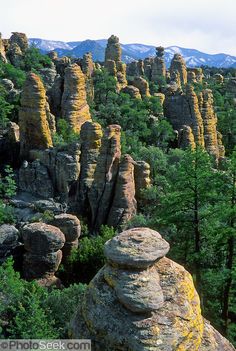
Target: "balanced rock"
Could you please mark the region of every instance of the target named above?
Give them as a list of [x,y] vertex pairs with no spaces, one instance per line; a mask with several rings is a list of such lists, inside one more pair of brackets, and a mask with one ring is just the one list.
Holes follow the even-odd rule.
[[92,340],[92,345],[95,351],[106,351],[115,350],[126,351],[130,350],[141,351],[159,350],[164,351],[235,351],[234,347],[202,318],[201,313],[199,297],[194,287],[192,277],[184,268],[165,257],[169,249],[168,243],[156,232],[147,228],[135,228],[124,232],[105,243],[105,254],[109,262],[101,269],[90,283],[76,314],[70,324],[72,338],[87,338]]
[[46,105],[47,105],[46,93],[42,82],[38,76],[33,73],[29,73],[24,84],[21,99],[21,107],[19,113],[20,141],[20,153],[22,158],[28,158],[30,150],[35,149],[45,149],[52,146],[52,140],[48,122],[47,117]]
[[80,67],[76,64],[74,64],[69,66],[65,69],[65,73],[64,90],[62,98],[62,117],[66,119],[74,130],[74,131],[79,132],[82,126],[86,121],[91,119],[89,108],[88,103],[87,105],[86,95],[85,78]]
[[156,48],[156,56],[154,59],[152,66],[151,79],[154,83],[161,84],[165,81],[166,75],[166,70],[164,56],[164,48],[160,46]]
[[28,46],[28,41],[27,37],[25,33],[13,32],[12,31],[12,36],[11,36],[9,41],[10,47],[13,44],[17,44],[19,47],[22,53],[23,53],[28,49],[29,45]]
[[22,230],[22,234],[24,245],[26,252],[24,256],[23,269],[25,278],[29,280],[36,279],[42,284],[48,286],[57,283],[57,280],[54,275],[58,268],[62,258],[62,253],[61,249],[65,242],[65,237],[59,228],[49,225],[42,223],[32,223],[24,226]]
[[169,250],[169,245],[161,236],[161,235],[153,230],[145,228],[134,228],[123,232],[117,236],[110,240],[105,244],[104,251],[106,257],[111,264],[111,265],[135,269],[145,269],[151,266],[159,259],[167,254]]
[[108,39],[107,46],[105,52],[105,63],[107,60],[111,60],[116,62],[121,61],[121,48],[118,37],[114,35],[113,35]]
[[126,66],[121,60],[121,54],[122,52],[118,37],[117,37],[113,35],[108,39],[107,46],[105,52],[105,63],[104,65],[108,72],[116,78],[118,82],[118,89],[124,88],[127,84],[126,77]]
[[62,249],[63,257],[63,261],[69,256],[73,248],[77,248],[78,246],[78,240],[80,236],[81,232],[81,228],[79,219],[75,216],[70,214],[59,214],[61,215],[56,215],[53,220],[50,221],[50,224],[56,227],[58,227],[65,236],[65,243]]

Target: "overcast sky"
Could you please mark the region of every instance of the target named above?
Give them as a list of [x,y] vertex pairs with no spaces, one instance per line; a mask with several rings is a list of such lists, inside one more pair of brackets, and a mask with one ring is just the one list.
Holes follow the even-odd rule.
[[236,0],[36,0],[0,0],[0,30],[5,38],[9,37],[12,31],[24,32],[30,37],[68,41],[78,41],[88,39],[99,39],[106,38],[113,34],[117,35],[122,43],[138,43],[167,46],[175,45],[187,48],[194,48],[209,53],[215,53],[224,52],[229,54],[236,55]]

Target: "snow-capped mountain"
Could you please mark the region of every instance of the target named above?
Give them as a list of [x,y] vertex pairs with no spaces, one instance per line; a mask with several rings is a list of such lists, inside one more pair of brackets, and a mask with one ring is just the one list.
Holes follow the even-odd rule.
[[[70,42],[47,40],[36,38],[29,39],[29,44],[38,48],[44,53],[53,50],[57,51],[59,56],[63,56],[67,55],[73,57],[82,57],[87,52],[91,52],[93,56],[94,61],[104,61],[105,53],[105,48],[107,43],[107,39],[78,41]],[[165,60],[168,68],[175,53],[180,53],[184,58],[188,67],[193,67],[205,65],[214,67],[223,68],[236,67],[236,57],[222,53],[213,55],[204,53],[194,49],[183,48],[176,46],[170,46],[165,49]],[[122,60],[127,63],[132,61],[149,57],[154,57],[156,53],[155,47],[148,45],[136,43],[130,44],[121,44],[122,50]]]

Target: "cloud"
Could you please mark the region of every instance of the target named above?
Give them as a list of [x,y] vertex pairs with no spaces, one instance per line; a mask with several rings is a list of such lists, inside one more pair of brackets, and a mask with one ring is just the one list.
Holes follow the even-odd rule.
[[200,0],[196,1],[176,0],[122,0],[118,1],[102,0],[79,1],[75,0],[39,0],[0,0],[1,11],[0,16],[1,30],[4,37],[9,37],[11,31],[23,31],[30,37],[36,37],[66,41],[90,39],[106,38],[112,34],[118,35],[123,43],[138,42],[156,45],[161,44],[165,46],[174,45],[199,49],[210,53],[225,52],[236,55],[236,49],[234,44],[236,35],[235,16],[236,0]]

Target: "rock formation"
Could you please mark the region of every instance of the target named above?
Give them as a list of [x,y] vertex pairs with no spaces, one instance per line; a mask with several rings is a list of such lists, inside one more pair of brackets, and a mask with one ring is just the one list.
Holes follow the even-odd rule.
[[135,198],[138,200],[143,197],[142,196],[141,191],[150,187],[151,183],[150,174],[150,165],[146,162],[142,161],[138,161],[134,163],[134,169],[135,189]]
[[53,199],[58,198],[61,203],[68,207],[72,213],[86,217],[91,229],[96,233],[102,224],[108,224],[115,227],[120,226],[135,215],[137,206],[135,195],[137,192],[137,200],[140,196],[142,188],[147,188],[150,184],[150,167],[144,162],[135,162],[130,156],[126,155],[121,160],[121,146],[120,142],[121,132],[120,126],[116,125],[110,125],[103,131],[99,123],[88,121],[82,125],[80,135],[81,139],[80,144],[74,144],[42,150],[33,149],[29,151],[29,159],[34,162],[24,162],[20,168],[18,182],[19,190],[46,199]]
[[29,73],[26,80],[24,84],[23,90],[21,98],[21,107],[19,113],[20,141],[20,151],[21,157],[27,159],[29,155],[29,151],[33,149],[45,149],[52,146],[52,140],[48,122],[47,117],[46,106],[47,102],[46,97],[46,93],[43,84],[40,79],[37,75],[33,73]]
[[13,32],[12,35],[9,40],[9,47],[7,51],[7,56],[12,64],[15,66],[19,66],[27,49],[28,49],[28,40],[25,34],[23,33]]
[[166,76],[166,70],[164,56],[164,48],[162,47],[157,47],[156,50],[156,56],[153,62],[152,66],[151,75],[151,79],[154,83],[162,85],[165,80]]
[[114,197],[113,202],[108,215],[107,224],[114,227],[119,227],[126,222],[132,218],[136,214],[137,206],[137,202],[135,198],[135,192],[134,169],[134,162],[132,158],[128,155],[124,155],[119,167],[119,171],[115,189]]
[[191,150],[195,150],[196,148],[196,144],[192,129],[190,126],[186,126],[186,125],[182,127],[184,128],[180,130],[178,140],[178,146],[183,149],[191,148]]
[[65,242],[65,237],[59,228],[39,222],[30,224],[24,226],[22,230],[22,234],[24,245],[26,252],[24,256],[23,269],[24,273],[24,277],[29,280],[36,279],[41,285],[48,286],[53,285],[58,283],[58,279],[54,275],[58,268],[62,258],[62,253],[61,249]]
[[83,72],[82,74],[81,68],[76,64],[74,64],[69,66],[65,69],[65,73],[64,90],[62,98],[62,117],[66,119],[74,130],[74,131],[79,132],[84,122],[91,119],[89,108],[86,98],[85,78]]
[[164,102],[164,109],[165,115],[173,126],[173,128],[179,132],[179,146],[187,147],[188,141],[190,147],[193,148],[198,145],[204,148],[217,159],[224,156],[224,148],[221,141],[220,134],[217,138],[217,119],[214,110],[212,92],[208,89],[204,91],[197,96],[192,85],[186,85],[186,94],[171,89],[167,92],[165,101]]
[[14,250],[19,246],[19,231],[12,225],[6,224],[4,224],[0,226],[0,264],[2,264],[6,259],[8,257],[12,255]]
[[179,73],[181,82],[182,84],[186,84],[187,82],[187,71],[185,62],[183,58],[180,54],[175,54],[171,62],[170,71],[171,76],[176,71]]
[[108,241],[105,245],[105,252],[108,262],[97,274],[89,285],[82,302],[71,323],[71,338],[79,338],[92,339],[92,345],[95,351],[104,351],[117,350],[124,351],[133,350],[138,351],[153,350],[168,351],[166,350],[181,351],[235,351],[234,347],[215,330],[201,315],[200,303],[198,295],[194,287],[191,275],[181,266],[165,257],[169,250],[169,244],[163,239],[159,233],[147,228],[136,228],[126,231]]
[[213,100],[213,95],[211,89],[207,89],[203,91],[203,98],[202,115],[204,127],[204,137],[206,150],[217,159],[220,157],[219,150],[217,132],[217,119],[216,115],[214,111]]
[[62,147],[43,150],[42,151],[34,150],[30,152],[30,158],[36,161],[22,165],[19,172],[19,189],[47,199],[55,196],[59,196],[61,201],[67,203],[69,202],[70,198],[74,196],[76,191],[76,186],[80,171],[80,148],[78,144],[73,144]]
[[94,173],[94,180],[88,195],[91,210],[92,220],[92,226],[95,231],[100,228],[101,225],[106,222],[113,199],[115,191],[115,187],[117,179],[119,169],[119,165],[121,154],[121,146],[120,141],[121,133],[121,129],[119,125],[110,125],[105,131],[103,137],[101,141],[101,146],[99,156],[97,159],[96,169]]
[[133,81],[132,80],[132,85],[139,89],[140,93],[142,97],[143,98],[148,97],[150,96],[149,85],[148,81],[146,80],[142,77],[135,77]]
[[7,61],[6,56],[5,49],[2,39],[2,35],[0,32],[0,61],[4,62],[5,64]]
[[77,195],[77,199],[78,213],[83,214],[87,211],[89,207],[88,193],[93,183],[95,170],[97,165],[97,161],[100,153],[101,141],[103,134],[102,128],[98,123],[94,122],[85,122],[81,129],[81,156],[80,161],[81,167],[79,180],[78,184]]
[[136,87],[131,85],[127,85],[126,87],[122,89],[122,93],[123,92],[130,95],[133,98],[141,99],[141,95],[139,89]]
[[217,84],[223,84],[224,82],[224,76],[220,75],[222,74],[217,73],[214,75],[214,79]]
[[105,53],[105,67],[111,75],[115,76],[117,79],[118,83],[118,87],[119,89],[123,88],[127,85],[126,76],[126,66],[121,60],[121,47],[119,42],[119,38],[113,35],[108,39],[108,41]]
[[62,256],[63,261],[63,263],[70,254],[73,248],[77,248],[78,246],[78,240],[80,236],[81,232],[81,228],[79,219],[75,216],[70,214],[59,214],[61,215],[56,215],[53,220],[50,221],[50,224],[60,229],[61,231],[65,236],[65,243],[63,247],[62,248],[63,258]]

